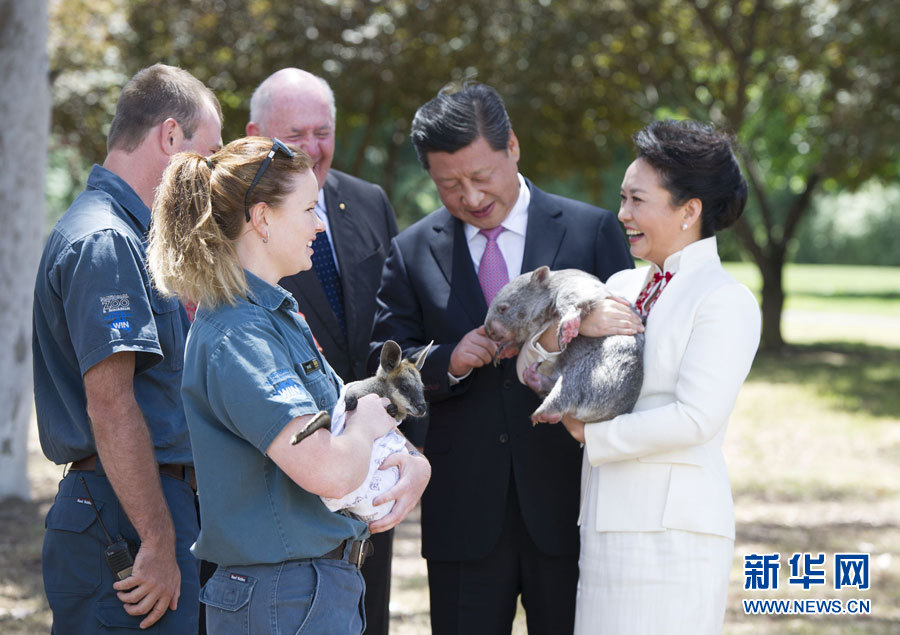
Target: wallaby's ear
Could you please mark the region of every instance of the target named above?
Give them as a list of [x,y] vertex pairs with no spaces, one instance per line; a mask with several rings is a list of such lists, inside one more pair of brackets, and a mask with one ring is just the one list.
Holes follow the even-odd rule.
[[548,266],[542,266],[537,269],[533,271],[531,278],[531,282],[540,284],[546,286],[548,282],[550,270]]
[[387,340],[384,344],[381,352],[380,361],[381,368],[386,372],[390,372],[396,368],[399,365],[402,358],[402,352],[400,347],[394,340]]
[[415,361],[415,365],[417,370],[421,371],[425,360],[433,344],[433,340],[420,352]]

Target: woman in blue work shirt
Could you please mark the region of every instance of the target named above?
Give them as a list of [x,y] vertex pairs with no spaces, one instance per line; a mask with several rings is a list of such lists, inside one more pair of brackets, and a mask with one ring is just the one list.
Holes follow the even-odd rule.
[[[187,341],[182,391],[197,473],[202,531],[192,549],[195,556],[220,565],[201,592],[210,633],[360,633],[364,629],[363,582],[358,568],[366,552],[366,523],[328,510],[319,497],[341,497],[359,485],[366,477],[373,440],[396,426],[378,398],[369,394],[348,417],[347,432],[335,437],[322,428],[293,446],[290,439],[318,412],[333,410],[342,383],[322,356],[291,295],[276,284],[282,277],[311,268],[311,244],[324,225],[315,212],[318,190],[309,156],[274,139],[252,137],[236,140],[208,158],[190,152],[175,156],[167,169],[153,209],[148,262],[154,282],[161,291],[198,301],[199,307]],[[402,520],[424,488],[430,469],[423,456],[396,457],[391,461],[407,473],[406,498],[394,505],[392,524]]]

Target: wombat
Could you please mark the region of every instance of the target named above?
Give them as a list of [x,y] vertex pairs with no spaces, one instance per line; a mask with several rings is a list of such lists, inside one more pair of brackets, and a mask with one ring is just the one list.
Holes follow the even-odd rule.
[[531,417],[533,422],[558,422],[566,413],[586,422],[604,421],[632,410],[640,391],[643,379],[643,334],[628,336],[620,335],[597,338],[577,336],[581,321],[610,294],[605,285],[597,278],[583,271],[570,269],[553,272],[544,265],[530,273],[522,274],[503,287],[492,301],[485,320],[485,328],[489,337],[500,344],[500,349],[512,345],[521,348],[531,336],[547,328],[555,319],[559,319],[558,339],[562,352],[555,361],[549,376],[537,371],[538,363],[534,364],[525,372],[526,382],[545,399]]

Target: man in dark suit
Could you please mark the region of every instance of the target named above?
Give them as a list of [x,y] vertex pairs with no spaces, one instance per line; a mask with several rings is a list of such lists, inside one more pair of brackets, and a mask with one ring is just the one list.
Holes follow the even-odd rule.
[[605,280],[611,273],[634,266],[614,214],[580,202],[545,193],[518,173],[519,145],[500,96],[489,86],[472,84],[455,93],[442,92],[418,110],[412,124],[412,139],[420,160],[433,179],[444,206],[394,238],[384,267],[370,350],[370,365],[381,341],[395,338],[408,355],[436,340],[422,372],[430,405],[430,421],[424,446],[434,474],[422,500],[422,549],[428,564],[432,633],[509,633],[520,593],[531,635],[573,631],[579,551],[578,519],[581,449],[560,426],[532,425],[529,416],[540,400],[517,380],[514,360],[505,360],[496,368],[490,363],[497,346],[485,336],[483,324],[489,300],[504,281],[545,264],[553,269],[580,268]]
[[[335,142],[335,106],[333,93],[325,80],[300,69],[286,67],[269,76],[255,91],[251,99],[250,120],[246,127],[246,134],[275,137],[310,154],[320,190],[316,211],[327,227],[314,242],[313,269],[282,279],[279,284],[294,296],[327,360],[346,383],[364,378],[377,289],[388,243],[398,230],[393,210],[382,188],[331,168]],[[362,569],[366,584],[367,634],[388,634],[390,584],[393,530],[373,534],[374,552]],[[370,525],[376,533],[383,520]]]

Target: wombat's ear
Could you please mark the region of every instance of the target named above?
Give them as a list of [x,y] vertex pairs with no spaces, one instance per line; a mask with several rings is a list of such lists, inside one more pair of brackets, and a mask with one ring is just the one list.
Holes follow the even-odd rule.
[[399,345],[394,340],[387,340],[383,345],[380,358],[380,364],[382,369],[387,372],[391,372],[393,370],[399,365],[402,358],[402,351]]
[[546,286],[548,283],[550,270],[548,266],[542,266],[537,269],[533,271],[531,278],[531,282],[539,284]]
[[427,356],[433,344],[433,339],[419,354],[416,358],[415,362],[415,366],[417,370],[421,371],[422,367]]

